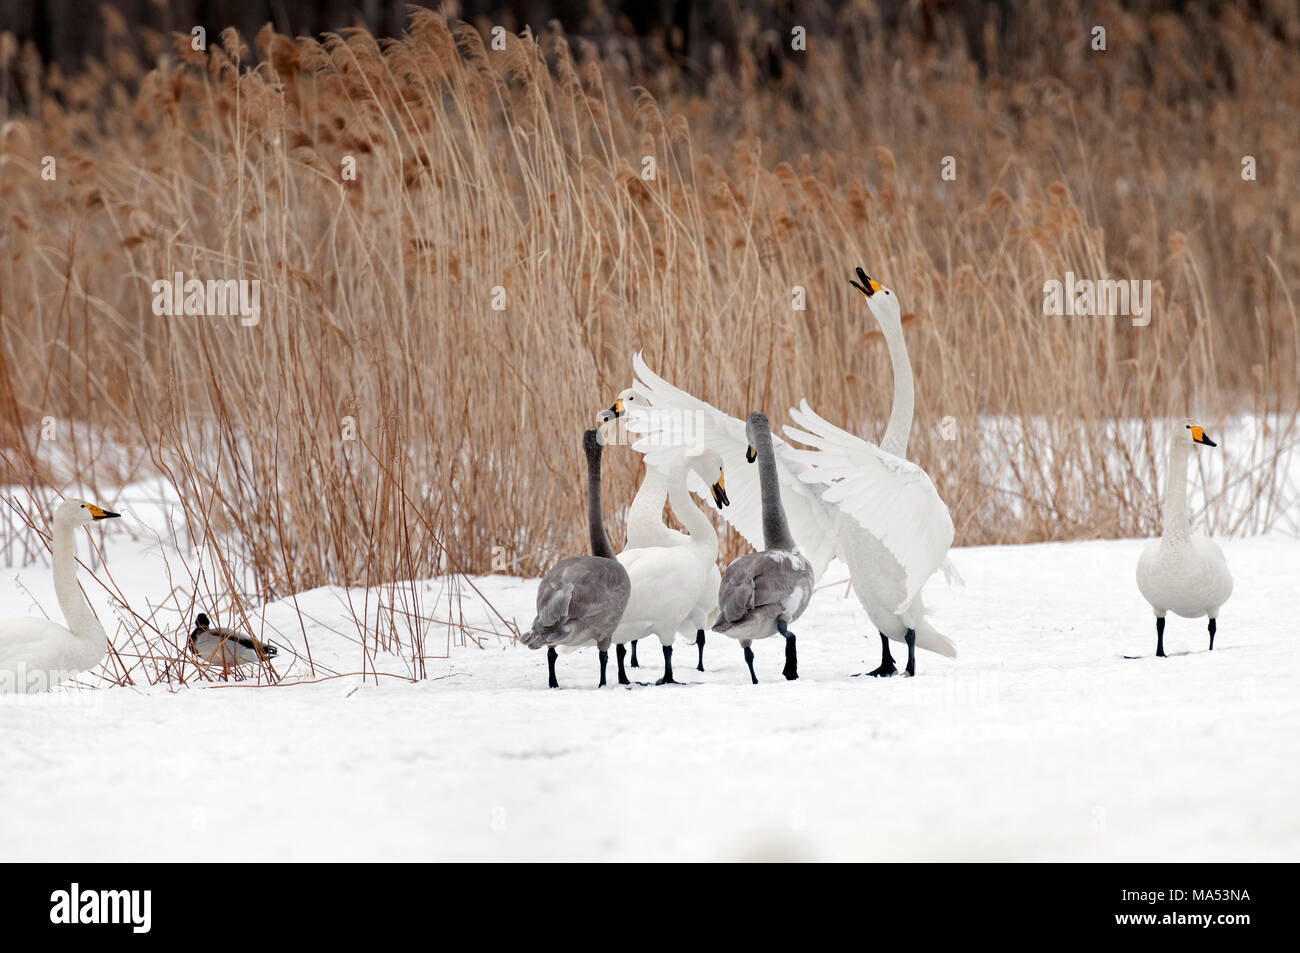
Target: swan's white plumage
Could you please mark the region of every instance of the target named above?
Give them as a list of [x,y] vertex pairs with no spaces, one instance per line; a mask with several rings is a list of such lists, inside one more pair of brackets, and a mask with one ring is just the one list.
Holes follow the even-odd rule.
[[686,490],[688,473],[707,486],[721,479],[725,469],[720,455],[712,450],[679,450],[666,481],[667,492],[675,515],[689,532],[677,533],[664,526],[665,534],[655,533],[640,519],[638,538],[673,539],[670,544],[625,549],[617,558],[631,579],[631,594],[612,641],[621,644],[655,634],[667,646],[679,632],[693,635],[696,629],[705,627],[696,619],[716,611],[718,579],[717,560],[718,540],[711,522],[694,504]]
[[[745,458],[749,445],[744,422],[683,391],[652,372],[639,351],[632,357],[636,376],[634,388],[650,406],[628,416],[627,429],[640,437],[632,447],[645,456],[646,465],[667,473],[677,453],[684,448],[706,447],[719,453],[727,476],[730,504],[720,512],[756,551],[764,548],[760,486],[757,470]],[[789,458],[792,448],[773,434],[773,442],[782,500],[792,536],[820,579],[835,552],[836,515],[820,500],[820,489],[799,480],[799,465]],[[688,482],[689,489],[706,497],[707,488],[701,479]]]
[[808,483],[824,485],[821,500],[838,508],[884,547],[903,573],[903,598],[896,611],[907,609],[931,575],[944,564],[955,533],[952,518],[929,476],[917,465],[893,455],[823,419],[803,400],[799,409],[791,409],[790,416],[800,429],[785,426],[787,436],[813,450],[789,450],[789,459],[804,465],[799,478]]
[[84,500],[68,499],[55,509],[52,560],[56,593],[67,627],[46,619],[22,618],[0,621],[0,693],[23,694],[42,692],[68,677],[90,670],[99,665],[107,651],[107,637],[86,600],[76,580],[75,534],[77,528],[100,519],[118,516]]
[[1192,435],[1199,434],[1201,442],[1213,447],[1202,429],[1188,422],[1174,426],[1170,444],[1170,459],[1161,537],[1147,545],[1139,558],[1136,575],[1139,589],[1159,618],[1170,612],[1186,618],[1215,617],[1233,591],[1233,580],[1222,550],[1214,541],[1204,536],[1191,534],[1186,495],[1188,456],[1197,439]]
[[[663,510],[669,490],[669,477],[655,467],[647,465],[642,482],[626,514],[626,550],[650,547],[674,546],[689,543],[689,536],[666,525],[663,519]],[[698,631],[711,627],[718,614],[718,591],[721,581],[721,572],[715,559],[707,569],[705,583],[693,609],[685,618],[683,634],[690,638]],[[641,402],[630,388],[619,394],[627,415],[635,416],[639,415]]]

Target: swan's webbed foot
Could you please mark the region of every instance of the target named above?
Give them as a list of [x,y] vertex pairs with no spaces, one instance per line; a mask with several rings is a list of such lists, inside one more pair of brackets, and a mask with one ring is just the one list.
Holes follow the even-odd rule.
[[555,668],[557,654],[556,650],[553,646],[549,646],[547,650],[548,667],[549,671],[548,688],[559,688]]
[[869,676],[876,677],[889,677],[897,674],[898,670],[889,648],[888,639],[883,633],[880,634],[882,655],[881,656],[882,660],[880,666],[868,673]]
[[746,644],[743,647],[744,657],[751,675],[752,683],[756,685],[758,682],[754,669],[754,655],[751,646]]
[[630,686],[630,682],[625,670],[625,658],[627,651],[624,644],[620,643],[616,645],[616,657],[618,673],[618,684]]
[[703,652],[705,644],[705,633],[703,629],[698,629],[695,643],[698,649],[698,654],[699,658],[697,667],[697,671],[701,672],[705,671],[703,664]]
[[637,654],[637,640],[635,640],[630,643],[631,646],[630,651],[630,659],[629,663],[630,667],[640,667]]
[[656,685],[673,684],[677,684],[673,678],[672,665],[672,645],[663,645],[664,665],[665,665],[664,674],[656,683]]

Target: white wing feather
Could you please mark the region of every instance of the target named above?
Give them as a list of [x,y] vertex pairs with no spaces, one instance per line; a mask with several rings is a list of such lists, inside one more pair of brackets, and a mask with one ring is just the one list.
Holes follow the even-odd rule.
[[[710,448],[722,457],[730,505],[721,509],[722,516],[757,550],[764,550],[758,468],[745,460],[749,445],[744,422],[679,389],[654,373],[638,351],[633,357],[635,375],[634,389],[649,407],[628,415],[626,429],[640,436],[632,447],[643,454],[647,465],[666,473],[681,450]],[[772,435],[782,498],[790,530],[799,548],[812,565],[815,576],[820,579],[834,553],[838,514],[821,500],[821,488],[799,480],[800,465],[789,456],[797,451],[778,437]],[[692,472],[689,481],[690,489],[713,506],[712,498],[702,480]]]
[[906,596],[898,611],[905,611],[930,576],[944,563],[955,533],[951,516],[929,477],[919,466],[896,456],[824,420],[812,410],[805,399],[798,410],[790,409],[791,418],[802,430],[787,426],[784,431],[791,439],[816,449],[804,450],[789,448],[788,456],[800,469],[801,480],[824,486],[821,500],[838,508],[883,545],[904,571]]

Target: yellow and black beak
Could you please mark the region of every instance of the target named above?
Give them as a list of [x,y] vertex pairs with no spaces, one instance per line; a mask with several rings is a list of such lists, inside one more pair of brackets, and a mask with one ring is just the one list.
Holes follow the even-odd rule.
[[625,403],[622,398],[618,398],[609,410],[615,419],[622,416],[625,414]]
[[1207,436],[1203,428],[1199,426],[1188,426],[1192,434],[1192,438],[1195,443],[1217,448],[1217,444]]
[[119,513],[108,511],[101,508],[93,504],[87,504],[88,511],[91,513],[92,518],[96,521],[109,518],[116,518],[121,517]]
[[715,505],[719,508],[729,505],[729,500],[725,488],[725,474],[720,474],[719,479],[711,488]]
[[753,463],[756,458],[756,448],[751,445],[747,447],[745,456],[748,463]]
[[861,283],[851,280],[851,284],[866,297],[870,298],[876,293],[883,290],[883,286],[879,283],[869,277],[861,267],[857,267],[856,271]]

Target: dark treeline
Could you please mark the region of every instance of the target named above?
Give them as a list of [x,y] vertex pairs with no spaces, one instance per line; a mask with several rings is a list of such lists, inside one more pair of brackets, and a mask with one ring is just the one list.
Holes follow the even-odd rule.
[[[846,6],[845,0],[736,0],[725,3],[698,3],[687,0],[457,0],[453,2],[420,4],[481,25],[497,23],[515,32],[527,25],[538,31],[555,19],[569,36],[592,41],[608,52],[609,45],[652,41],[660,54],[677,59],[690,76],[725,64],[738,44],[748,44],[752,50],[768,47],[767,67],[776,74],[783,68],[775,47],[786,42],[793,27],[802,25],[811,37],[831,21],[831,13]],[[111,7],[125,24],[128,35],[139,28],[187,34],[194,26],[203,26],[211,38],[232,26],[248,39],[269,21],[278,32],[294,36],[311,35],[363,25],[379,36],[398,36],[407,24],[410,0],[106,0],[0,0],[0,30],[11,32],[21,45],[31,43],[44,64],[56,64],[65,73],[77,71],[89,57],[103,58],[109,30],[102,7]],[[991,25],[1003,33],[1014,15],[1014,0],[877,0],[873,8],[886,28],[908,30],[939,42],[961,40],[984,67],[984,35]],[[1176,7],[1177,3],[1149,0],[1141,6]]]
[[[837,17],[853,0],[732,0],[726,3],[696,3],[691,0],[454,0],[422,4],[487,29],[498,24],[515,33],[527,26],[538,32],[556,20],[569,38],[592,42],[606,57],[627,53],[650,62],[675,61],[682,82],[690,83],[733,64],[743,47],[770,79],[779,81],[784,71],[798,68],[799,59],[784,55],[794,27],[803,26],[811,43],[834,28]],[[24,85],[16,74],[24,62],[56,66],[64,73],[78,72],[89,59],[105,60],[112,44],[126,39],[142,62],[151,62],[151,48],[140,40],[146,31],[186,34],[202,25],[211,41],[233,26],[247,41],[269,22],[280,33],[300,37],[364,26],[377,36],[398,36],[407,27],[410,0],[29,0],[0,0],[0,55],[0,74],[0,99],[21,110]],[[892,33],[907,33],[942,47],[962,46],[983,73],[1015,73],[1017,63],[1051,39],[1015,29],[1017,0],[878,0],[867,6],[873,25]],[[1118,6],[1111,0],[1097,0],[1098,23],[1115,10],[1180,13],[1189,6],[1188,0],[1131,0]],[[1266,0],[1249,0],[1241,6],[1275,36],[1285,29]],[[1202,0],[1196,5],[1213,12],[1224,0]]]

